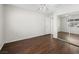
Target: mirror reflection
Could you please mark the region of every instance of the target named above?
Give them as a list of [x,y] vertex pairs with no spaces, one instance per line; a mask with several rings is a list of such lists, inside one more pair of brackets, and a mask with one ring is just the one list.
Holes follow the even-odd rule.
[[69,30],[67,20],[69,19],[65,16],[59,16],[58,25],[59,23],[58,30],[58,38],[63,39],[61,40],[66,40],[67,41],[68,36],[69,38]]
[[58,38],[62,40],[64,40],[68,42],[79,46],[79,14],[68,14],[70,15],[66,15],[62,16],[64,15],[59,16],[58,25],[59,23],[58,30]]

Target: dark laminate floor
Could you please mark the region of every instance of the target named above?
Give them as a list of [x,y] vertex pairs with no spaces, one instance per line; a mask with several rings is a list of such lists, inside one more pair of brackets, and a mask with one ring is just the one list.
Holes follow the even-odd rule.
[[16,54],[65,54],[69,53],[67,54],[74,53],[79,53],[79,47],[74,46],[69,44],[57,39],[50,39],[50,35],[44,35],[46,36],[34,37],[36,38],[27,39],[23,40],[10,43],[4,45],[4,46],[1,51],[5,53],[6,53],[13,54],[11,53]]

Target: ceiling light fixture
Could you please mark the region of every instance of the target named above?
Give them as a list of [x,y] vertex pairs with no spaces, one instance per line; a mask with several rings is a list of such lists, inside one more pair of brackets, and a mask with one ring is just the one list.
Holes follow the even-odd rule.
[[47,13],[48,9],[47,4],[40,4],[40,8],[39,9],[40,11],[45,13],[46,11]]

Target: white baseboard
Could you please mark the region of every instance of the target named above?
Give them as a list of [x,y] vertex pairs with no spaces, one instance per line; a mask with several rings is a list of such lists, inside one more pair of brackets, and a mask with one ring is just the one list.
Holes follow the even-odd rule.
[[1,44],[0,46],[0,50],[1,50],[4,44]]

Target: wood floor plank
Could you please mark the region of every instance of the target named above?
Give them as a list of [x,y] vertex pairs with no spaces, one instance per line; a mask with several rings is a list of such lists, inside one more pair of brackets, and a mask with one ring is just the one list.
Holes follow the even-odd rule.
[[74,46],[70,44],[64,42],[60,40],[52,38],[54,39],[52,39],[51,40],[50,35],[46,35],[37,37],[34,38],[26,39],[14,42],[8,43],[6,43],[3,47],[1,51],[2,52],[9,54],[66,54],[75,53],[79,53],[79,47]]

